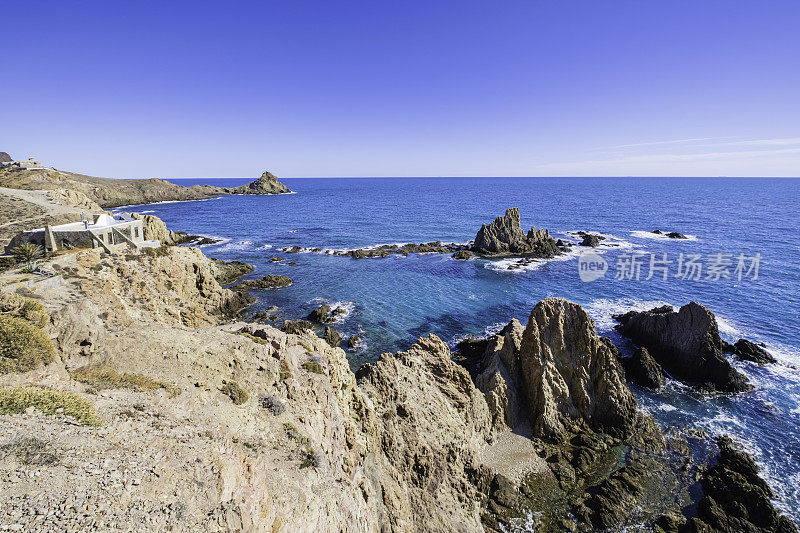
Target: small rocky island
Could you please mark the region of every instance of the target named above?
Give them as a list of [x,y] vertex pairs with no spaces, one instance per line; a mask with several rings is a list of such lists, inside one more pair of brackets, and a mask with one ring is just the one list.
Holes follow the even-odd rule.
[[527,234],[521,229],[519,209],[515,207],[507,210],[505,216],[498,217],[489,225],[484,224],[479,230],[474,240],[471,251],[482,256],[495,257],[514,257],[523,256],[537,258],[550,258],[560,255],[564,251],[550,235],[548,230],[532,228]]
[[277,176],[266,170],[259,178],[247,184],[235,187],[218,187],[207,185],[199,185],[191,187],[197,188],[206,194],[212,195],[229,194],[263,195],[272,194],[283,194],[292,192],[289,188],[279,181]]

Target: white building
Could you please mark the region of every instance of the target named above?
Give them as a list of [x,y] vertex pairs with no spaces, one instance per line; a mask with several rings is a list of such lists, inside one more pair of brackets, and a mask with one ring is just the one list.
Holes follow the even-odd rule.
[[15,237],[6,249],[11,249],[24,242],[32,242],[44,247],[48,251],[55,251],[61,248],[102,248],[108,253],[114,253],[120,246],[124,246],[136,249],[158,247],[162,244],[157,240],[145,240],[142,221],[134,219],[125,213],[116,217],[105,214],[94,215],[92,222],[86,219],[78,222],[46,227],[23,232]]
[[0,167],[26,170],[43,169],[41,162],[33,158],[29,158],[28,160],[13,161],[9,162],[4,162],[0,163]]

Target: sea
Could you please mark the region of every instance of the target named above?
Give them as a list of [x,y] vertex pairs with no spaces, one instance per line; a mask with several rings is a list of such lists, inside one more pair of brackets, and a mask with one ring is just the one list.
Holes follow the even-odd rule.
[[[732,360],[755,386],[754,392],[738,395],[703,396],[671,379],[659,393],[632,386],[641,406],[652,413],[663,426],[695,430],[709,435],[730,434],[753,454],[776,495],[776,505],[800,523],[800,215],[800,179],[746,178],[298,178],[282,180],[294,193],[268,196],[226,196],[200,201],[159,203],[119,209],[157,215],[172,229],[219,239],[218,243],[201,247],[207,256],[255,264],[251,279],[272,273],[291,277],[293,284],[285,289],[250,291],[259,298],[250,314],[278,306],[279,320],[303,318],[322,302],[345,310],[335,327],[347,338],[354,333],[364,340],[359,350],[347,352],[354,369],[384,353],[405,349],[419,337],[433,333],[453,345],[466,336],[491,334],[514,317],[526,324],[534,304],[547,297],[562,297],[581,304],[592,317],[599,334],[609,336],[625,353],[634,347],[615,333],[612,314],[669,304],[678,307],[695,300],[715,312],[722,338],[731,343],[742,337],[765,345],[779,362],[763,366]],[[520,266],[512,259],[455,260],[447,254],[417,254],[361,259],[332,255],[330,251],[403,243],[444,242],[469,243],[483,223],[489,223],[512,206],[520,209],[523,228],[547,228],[555,239],[579,243],[578,230],[605,236],[597,248],[575,246],[569,254]],[[226,186],[242,185],[252,179],[204,179],[170,179],[179,185],[206,184]],[[687,239],[666,238],[666,232],[681,232]],[[285,253],[291,247],[301,247],[300,253]]]

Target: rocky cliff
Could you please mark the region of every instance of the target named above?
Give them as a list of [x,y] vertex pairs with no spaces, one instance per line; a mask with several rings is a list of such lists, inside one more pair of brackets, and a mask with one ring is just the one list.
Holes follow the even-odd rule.
[[562,252],[550,236],[548,230],[544,229],[536,230],[534,226],[527,234],[523,232],[520,223],[520,214],[518,208],[509,208],[504,216],[498,217],[489,225],[483,224],[475,238],[471,250],[478,254],[489,256],[527,256],[539,258],[547,258],[556,256]]
[[[291,333],[236,321],[236,314],[247,301],[218,282],[229,275],[195,248],[164,247],[139,255],[107,256],[94,249],[62,254],[45,265],[63,276],[65,284],[49,289],[42,305],[0,306],[0,314],[34,312],[26,329],[39,328],[52,340],[53,355],[20,372],[0,373],[0,525],[14,524],[31,531],[117,529],[232,531],[502,531],[532,520],[539,531],[596,531],[663,522],[694,503],[687,489],[699,479],[681,438],[666,438],[649,416],[639,411],[609,341],[596,335],[593,323],[578,304],[550,298],[536,305],[525,326],[514,320],[499,335],[481,342],[477,364],[467,368],[454,362],[447,344],[433,335],[352,372],[344,352],[300,327]],[[709,478],[708,487],[725,486]]]

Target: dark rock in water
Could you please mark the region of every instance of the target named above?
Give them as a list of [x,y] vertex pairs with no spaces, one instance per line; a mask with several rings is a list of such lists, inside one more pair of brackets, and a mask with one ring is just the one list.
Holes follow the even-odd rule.
[[254,280],[246,280],[234,287],[235,290],[258,289],[273,289],[287,287],[292,284],[292,280],[286,276],[274,275],[265,275],[264,277]]
[[768,352],[765,349],[763,344],[759,345],[745,339],[740,339],[733,345],[727,343],[723,343],[723,350],[732,353],[739,358],[745,360],[753,362],[761,365],[769,363],[775,363],[776,359]]
[[348,340],[347,343],[348,348],[352,350],[357,350],[355,349],[361,348],[360,347],[362,343],[362,339],[357,335],[351,335]]
[[434,242],[415,244],[411,243],[402,245],[392,244],[387,244],[376,247],[351,250],[338,250],[333,252],[333,255],[348,256],[355,259],[372,258],[382,258],[394,255],[401,255],[406,256],[411,253],[427,254],[432,253],[440,254],[447,253],[455,253],[466,250],[466,246],[461,244],[451,243],[446,244],[441,241],[434,241]]
[[657,229],[657,230],[650,231],[652,232],[650,233],[657,234],[663,234],[663,232],[662,231]]
[[664,383],[664,379],[663,372],[660,366],[643,346],[636,350],[633,356],[621,358],[620,360],[625,370],[626,379],[642,386],[653,389],[659,389]]
[[298,253],[302,251],[302,247],[298,246],[294,246],[283,250],[287,253]]
[[284,260],[282,257],[276,256],[268,260],[269,263],[279,262]]
[[313,310],[308,316],[307,319],[312,322],[323,323],[327,322],[331,313],[331,305],[324,304]]
[[523,255],[540,258],[550,258],[562,253],[548,231],[543,229],[539,230],[533,228],[525,235],[520,224],[520,214],[518,208],[509,208],[504,216],[498,217],[489,225],[484,224],[478,232],[471,249],[474,253],[489,256],[519,256]]
[[289,320],[286,320],[281,328],[281,330],[287,333],[300,334],[306,331],[313,330],[314,325],[310,322],[305,320],[297,320],[293,321]]
[[717,439],[719,453],[716,465],[707,470],[700,479],[704,494],[697,507],[697,518],[690,520],[693,530],[719,532],[798,532],[797,528],[787,517],[780,514],[772,503],[773,493],[767,484],[759,475],[759,469],[750,455],[737,448],[729,437],[723,435]]
[[323,304],[310,313],[307,318],[308,320],[322,324],[328,324],[336,322],[339,317],[347,313],[346,309],[339,307],[332,307],[327,304]]
[[466,250],[461,250],[454,253],[452,256],[454,259],[463,260],[467,260],[471,258],[472,257],[472,253],[468,250],[464,249]]
[[254,270],[254,266],[237,260],[231,261],[225,261],[220,259],[210,258],[211,261],[215,268],[214,276],[220,285],[227,285],[235,282]]
[[688,238],[684,235],[678,232],[671,232],[666,234],[668,238],[675,239],[686,239]]
[[722,355],[722,344],[714,314],[707,308],[695,302],[691,302],[676,312],[668,306],[642,312],[630,312],[613,317],[621,323],[616,328],[624,335],[630,338],[637,344],[645,347],[657,362],[671,375],[683,381],[707,390],[723,392],[744,392],[752,389],[745,377],[734,369]]
[[329,327],[325,327],[323,338],[331,347],[338,347],[341,343],[343,339],[340,333],[336,329]]
[[579,246],[592,247],[596,247],[600,244],[600,240],[598,236],[589,234],[585,234]]

